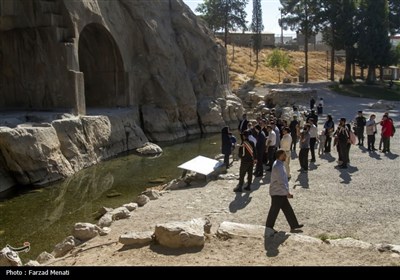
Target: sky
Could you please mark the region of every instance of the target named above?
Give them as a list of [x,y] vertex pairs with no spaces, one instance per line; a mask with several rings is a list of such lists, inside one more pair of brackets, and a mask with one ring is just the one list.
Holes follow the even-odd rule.
[[[275,33],[275,36],[280,36],[281,32],[281,29],[278,23],[280,17],[280,13],[279,9],[281,6],[279,0],[261,0],[262,11],[263,19],[264,31],[262,32],[269,33]],[[248,24],[250,24],[252,16],[253,5],[253,1],[249,0],[246,8],[247,18]],[[194,11],[198,5],[204,2],[203,0],[182,0]],[[286,30],[288,31],[284,31],[284,36],[290,36],[295,37],[295,32],[290,30]]]

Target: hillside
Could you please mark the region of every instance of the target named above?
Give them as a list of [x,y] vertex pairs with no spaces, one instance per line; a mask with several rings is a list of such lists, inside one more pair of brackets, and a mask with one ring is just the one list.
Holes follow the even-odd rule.
[[[255,56],[251,49],[246,47],[241,47],[228,45],[227,50],[227,57],[230,73],[231,84],[232,90],[238,89],[243,83],[248,81],[253,77],[256,66],[256,61]],[[309,52],[309,81],[323,80],[327,80],[327,67],[330,72],[330,57],[328,57],[328,62],[326,52]],[[278,83],[278,71],[265,65],[267,57],[272,51],[272,49],[263,49],[259,55],[259,68],[255,76],[256,83]],[[300,66],[304,66],[304,52],[298,51],[288,51],[291,63],[286,72],[281,72],[281,80],[285,77],[298,78],[298,70]],[[335,64],[335,79],[337,80],[344,75],[344,62],[337,62]],[[251,64],[250,61],[250,55],[251,57]]]

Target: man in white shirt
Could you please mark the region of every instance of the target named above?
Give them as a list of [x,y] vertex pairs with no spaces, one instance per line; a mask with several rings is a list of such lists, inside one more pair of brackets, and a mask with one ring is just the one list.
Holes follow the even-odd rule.
[[285,163],[285,167],[288,178],[291,178],[290,167],[290,163],[291,153],[290,149],[292,141],[292,138],[290,134],[290,130],[288,127],[284,127],[282,130],[282,134],[283,134],[280,144],[280,148],[285,151],[286,155]]
[[266,148],[268,161],[267,162],[267,171],[271,171],[273,163],[275,159],[276,143],[276,134],[271,125],[267,125],[268,136],[266,142]]
[[311,162],[315,162],[316,161],[315,152],[315,146],[318,135],[318,130],[314,123],[314,119],[312,118],[311,117],[308,121],[308,123],[310,126],[309,132],[310,136],[310,146],[311,158]]
[[289,185],[287,176],[286,171],[284,165],[286,154],[281,148],[276,153],[276,160],[273,166],[271,174],[271,181],[269,191],[271,198],[271,204],[266,223],[266,227],[270,228],[274,230],[274,226],[278,215],[281,208],[290,226],[292,232],[298,232],[303,226],[303,224],[299,224],[295,214],[292,208],[288,199],[294,197],[289,191]]

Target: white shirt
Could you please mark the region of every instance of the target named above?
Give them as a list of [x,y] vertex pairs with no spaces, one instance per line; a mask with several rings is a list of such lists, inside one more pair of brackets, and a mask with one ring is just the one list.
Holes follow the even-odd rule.
[[316,126],[313,124],[312,124],[309,131],[310,135],[310,138],[317,138],[318,134],[318,130]]
[[290,134],[288,133],[284,135],[283,134],[282,140],[281,138],[280,145],[281,149],[283,149],[285,151],[290,151],[290,147],[292,142],[292,138]]
[[266,143],[267,143],[267,145],[270,140],[269,146],[276,146],[276,134],[272,129],[269,133],[269,135],[268,135]]

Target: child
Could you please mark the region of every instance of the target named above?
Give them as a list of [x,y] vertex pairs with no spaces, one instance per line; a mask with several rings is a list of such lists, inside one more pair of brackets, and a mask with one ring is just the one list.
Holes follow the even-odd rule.
[[321,130],[321,131],[318,136],[319,146],[318,151],[318,155],[322,155],[324,153],[324,149],[326,140],[325,130]]

